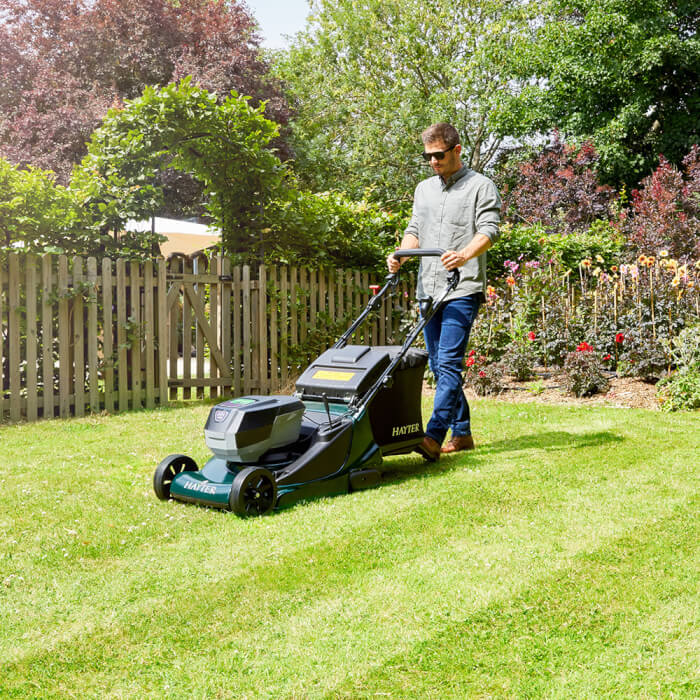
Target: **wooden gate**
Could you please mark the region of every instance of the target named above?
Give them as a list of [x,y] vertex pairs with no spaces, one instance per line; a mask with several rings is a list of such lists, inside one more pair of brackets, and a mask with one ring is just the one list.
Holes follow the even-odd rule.
[[206,394],[215,397],[229,393],[232,386],[231,361],[231,303],[232,281],[230,260],[222,257],[214,257],[210,260],[203,255],[192,258],[176,257],[169,259],[167,278],[167,305],[169,332],[168,355],[168,382],[170,399],[202,398]]
[[[368,302],[371,294],[369,273],[344,270],[321,270],[284,266],[232,266],[227,258],[201,256],[191,258],[179,257],[169,259],[167,301],[169,336],[168,383],[171,400],[249,394],[286,393],[292,389],[294,380],[303,367],[331,343]],[[408,315],[414,282],[408,278],[391,298],[386,298],[373,320],[358,329],[352,342],[380,345],[398,341],[400,321]]]

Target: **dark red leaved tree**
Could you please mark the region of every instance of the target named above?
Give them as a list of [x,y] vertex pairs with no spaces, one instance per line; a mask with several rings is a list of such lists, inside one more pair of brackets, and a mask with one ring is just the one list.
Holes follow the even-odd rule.
[[616,193],[610,186],[599,184],[594,168],[599,156],[591,143],[586,141],[580,148],[564,144],[556,133],[553,142],[532,159],[518,163],[503,178],[502,191],[505,216],[514,223],[533,224],[540,221],[550,232],[565,233],[586,230],[595,219],[608,219]]
[[664,248],[672,257],[685,261],[700,259],[700,148],[696,144],[683,160],[683,173],[661,156],[659,165],[653,173],[642,181],[640,189],[632,191],[632,205],[630,214],[624,222],[624,229],[637,254],[655,255]]
[[139,95],[147,84],[160,86],[189,74],[204,87],[224,96],[234,89],[253,98],[253,104],[267,99],[267,116],[284,125],[288,120],[288,108],[279,85],[269,77],[268,66],[260,53],[255,21],[236,0],[189,0],[180,4],[164,0],[0,0],[0,139],[0,155],[19,165],[29,164],[56,171],[60,181],[67,182],[72,167],[85,153],[85,143],[110,106]]

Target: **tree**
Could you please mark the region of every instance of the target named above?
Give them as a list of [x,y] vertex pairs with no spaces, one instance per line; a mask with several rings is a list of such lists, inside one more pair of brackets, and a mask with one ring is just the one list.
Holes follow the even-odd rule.
[[191,74],[196,82],[223,98],[232,90],[252,96],[255,106],[266,100],[266,114],[280,123],[286,123],[289,113],[279,85],[268,74],[268,65],[260,54],[255,22],[243,5],[235,0],[190,0],[180,3],[163,0],[0,0],[0,154],[19,165],[31,164],[56,171],[61,183],[67,183],[72,167],[86,152],[85,144],[109,108],[141,94],[146,85],[162,86]]
[[380,201],[409,201],[421,172],[419,133],[432,122],[449,121],[460,131],[467,164],[482,171],[498,152],[502,137],[508,130],[508,120],[501,114],[501,130],[494,129],[493,117],[504,110],[506,94],[519,88],[511,81],[510,54],[516,35],[527,30],[522,13],[522,3],[514,0],[405,0],[319,0],[311,14],[311,28],[298,36],[286,59],[281,60],[277,71],[287,83],[296,113],[292,128],[297,171],[315,189],[339,188],[359,197],[369,187]]
[[640,190],[632,190],[632,205],[623,225],[628,238],[637,254],[653,255],[664,249],[673,258],[686,262],[694,262],[700,258],[700,147],[695,145],[682,161],[682,172],[662,156],[659,165],[653,173],[642,181]]
[[506,114],[521,113],[519,134],[558,127],[566,138],[591,139],[601,156],[600,171],[610,184],[632,186],[652,170],[660,152],[677,166],[693,144],[700,140],[700,39],[700,4],[686,0],[550,0],[542,5],[542,14],[533,41],[523,41],[516,55],[518,76],[530,80],[529,87],[513,97]]
[[284,181],[285,167],[270,148],[271,141],[278,135],[278,125],[264,117],[264,105],[252,107],[248,98],[232,94],[222,101],[187,78],[158,90],[148,86],[140,98],[126,102],[124,110],[111,109],[101,127],[95,131],[88,146],[88,153],[74,173],[70,187],[103,233],[121,231],[125,220],[147,218],[160,208],[163,200],[163,191],[158,178],[160,172],[170,168],[190,174],[203,185],[208,211],[220,226],[225,250],[235,253],[253,248],[263,224],[266,203],[277,194]]
[[566,234],[586,231],[596,219],[607,220],[613,215],[612,207],[616,194],[612,187],[599,184],[595,168],[600,158],[590,141],[577,148],[563,143],[556,132],[553,142],[533,157],[502,168],[498,174],[497,179],[503,200],[506,217],[518,224],[523,223],[531,225],[540,222],[547,231]]

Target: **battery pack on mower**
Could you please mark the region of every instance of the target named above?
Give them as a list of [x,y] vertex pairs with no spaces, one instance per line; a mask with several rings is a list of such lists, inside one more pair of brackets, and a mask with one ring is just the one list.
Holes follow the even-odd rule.
[[246,396],[221,403],[212,408],[204,430],[206,444],[216,456],[221,457],[229,461],[242,463],[255,461],[268,450],[290,444],[298,438],[304,407],[299,399],[289,396],[274,395],[265,397],[257,396]]
[[373,386],[383,371],[389,365],[390,357],[387,351],[359,345],[348,345],[341,348],[333,348],[320,355],[302,374],[296,384],[296,392],[302,399],[319,398],[325,395],[330,400],[340,400],[348,402],[357,396],[361,396]]

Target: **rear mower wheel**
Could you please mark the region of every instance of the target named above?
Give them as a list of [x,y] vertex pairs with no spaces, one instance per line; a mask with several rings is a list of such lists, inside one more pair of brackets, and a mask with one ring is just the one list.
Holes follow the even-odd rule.
[[262,467],[248,467],[241,470],[234,479],[229,497],[229,505],[232,511],[241,517],[260,516],[269,512],[275,507],[277,496],[277,487],[273,474],[268,470]]
[[172,481],[177,475],[185,471],[197,471],[197,467],[196,463],[191,457],[181,454],[172,454],[162,460],[154,472],[153,485],[156,496],[161,500],[168,500],[170,496],[170,489]]

